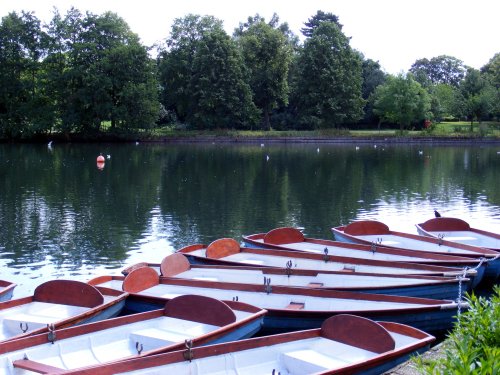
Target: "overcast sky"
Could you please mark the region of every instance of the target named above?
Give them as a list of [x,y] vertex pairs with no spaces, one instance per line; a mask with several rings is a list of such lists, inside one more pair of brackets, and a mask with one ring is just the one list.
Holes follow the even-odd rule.
[[407,71],[415,60],[443,55],[455,56],[469,66],[479,68],[486,64],[500,49],[500,0],[494,0],[375,0],[251,0],[242,2],[233,0],[180,0],[174,1],[158,0],[0,0],[0,13],[2,17],[12,11],[28,10],[34,11],[37,17],[46,23],[50,20],[54,6],[63,14],[73,5],[80,10],[100,14],[109,10],[124,18],[134,32],[138,34],[145,45],[151,45],[168,37],[173,20],[187,14],[212,15],[221,20],[230,35],[240,22],[258,13],[269,21],[273,13],[277,13],[282,22],[287,22],[294,33],[298,35],[303,24],[319,10],[337,15],[344,26],[343,32],[351,38],[351,46],[361,52],[368,58],[379,61],[384,70],[393,74]]

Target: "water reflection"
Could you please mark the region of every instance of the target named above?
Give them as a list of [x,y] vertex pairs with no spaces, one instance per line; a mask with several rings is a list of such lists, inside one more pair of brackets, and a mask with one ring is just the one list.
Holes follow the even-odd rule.
[[[0,277],[21,284],[15,295],[24,294],[46,279],[60,277],[86,280],[96,274],[117,273],[123,266],[141,261],[158,261],[177,248],[194,243],[208,243],[220,237],[240,238],[244,234],[266,231],[279,226],[301,226],[307,236],[331,238],[330,227],[367,218],[383,221],[393,229],[415,233],[414,224],[429,219],[436,208],[444,215],[464,218],[474,226],[500,232],[500,156],[498,146],[478,147],[455,147],[363,145],[255,145],[214,144],[171,145],[141,143],[137,145],[93,145],[55,144],[49,149],[43,145],[0,145]],[[96,169],[96,155],[109,155],[102,170]]]

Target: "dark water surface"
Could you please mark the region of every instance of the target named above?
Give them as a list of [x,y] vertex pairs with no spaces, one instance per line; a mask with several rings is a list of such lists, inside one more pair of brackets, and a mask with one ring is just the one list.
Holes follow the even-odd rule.
[[[28,295],[39,283],[55,278],[88,279],[97,275],[117,273],[125,266],[141,261],[159,262],[164,256],[185,245],[210,242],[221,237],[231,237],[241,241],[241,235],[267,231],[279,226],[300,226],[307,237],[332,238],[330,228],[353,220],[370,218],[382,221],[394,230],[416,233],[414,224],[431,218],[436,207],[443,215],[463,218],[473,226],[500,232],[500,146],[364,145],[316,145],[152,144],[141,143],[124,145],[92,144],[15,145],[0,145],[0,278],[19,283],[14,296]],[[101,153],[108,158],[102,171],[96,167],[96,157]]]

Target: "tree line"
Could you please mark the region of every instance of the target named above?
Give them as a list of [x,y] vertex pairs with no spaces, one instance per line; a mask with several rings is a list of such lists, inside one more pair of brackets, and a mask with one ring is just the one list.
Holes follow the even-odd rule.
[[174,21],[169,36],[161,46],[146,47],[122,18],[111,11],[98,15],[72,8],[63,16],[56,9],[50,22],[44,25],[32,12],[13,12],[2,18],[0,25],[0,138],[16,139],[58,133],[68,136],[78,134],[92,137],[103,132],[128,133],[172,125],[193,129],[254,129],[303,130],[348,127],[359,125],[397,124],[403,129],[421,125],[424,119],[463,118],[474,120],[499,118],[500,112],[500,54],[496,54],[480,71],[470,68],[454,57],[446,56],[417,60],[408,72],[393,76],[384,72],[379,64],[351,47],[337,16],[319,11],[305,22],[302,29],[303,43],[276,14],[268,21],[258,15],[250,17],[229,35],[224,29],[222,21],[212,16],[187,15]]

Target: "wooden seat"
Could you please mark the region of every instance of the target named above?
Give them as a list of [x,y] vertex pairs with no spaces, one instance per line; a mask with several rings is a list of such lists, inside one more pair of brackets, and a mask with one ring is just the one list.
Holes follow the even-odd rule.
[[330,369],[336,369],[345,366],[347,362],[339,358],[328,356],[313,350],[298,350],[296,351],[288,352],[282,354],[282,360],[286,368],[290,373],[305,374],[321,372]]
[[41,374],[52,374],[59,373],[64,371],[64,369],[59,368],[48,365],[38,362],[26,359],[21,360],[17,360],[13,362],[14,368],[22,369]]
[[299,302],[292,302],[284,308],[291,310],[300,310],[304,309],[305,305],[305,303]]

